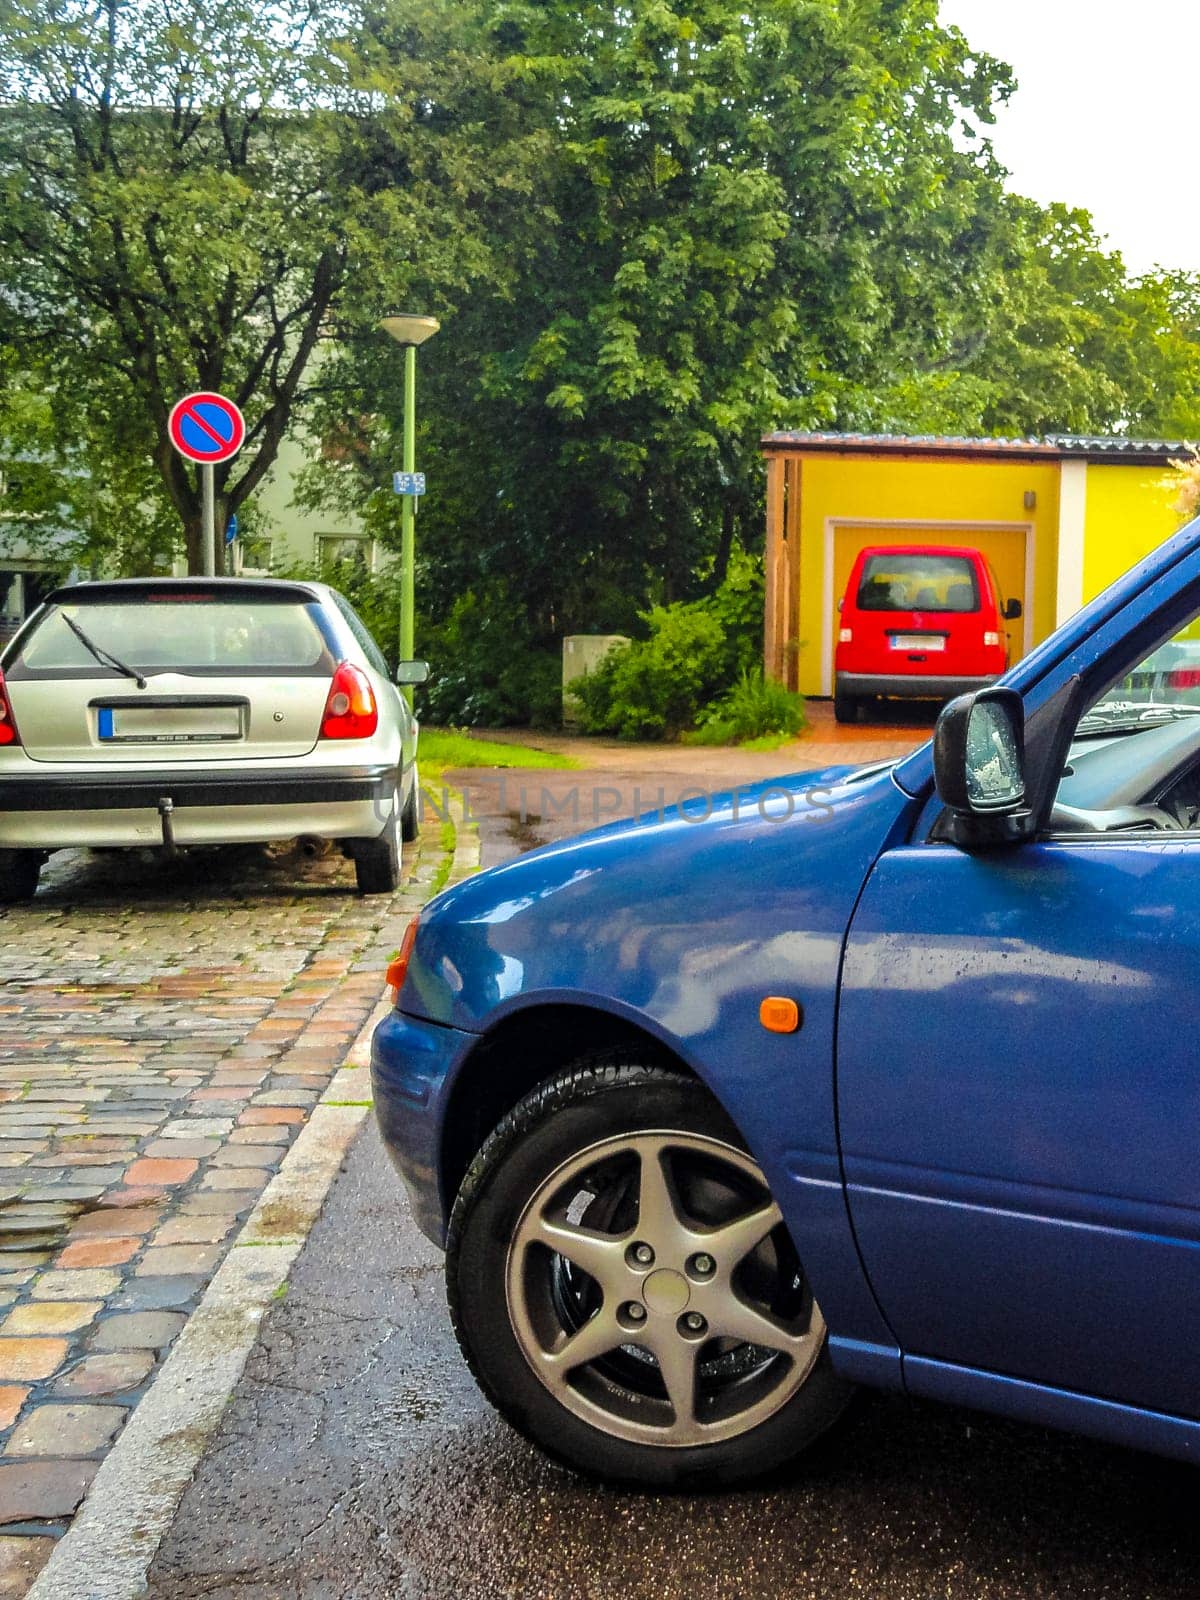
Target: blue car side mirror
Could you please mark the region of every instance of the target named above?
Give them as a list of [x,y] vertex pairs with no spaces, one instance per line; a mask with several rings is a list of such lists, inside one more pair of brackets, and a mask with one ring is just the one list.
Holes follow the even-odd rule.
[[1020,695],[1007,688],[987,688],[956,698],[942,711],[935,729],[933,748],[935,786],[949,814],[940,835],[966,848],[984,848],[1019,842],[1032,834],[1033,816],[1026,803],[1024,709]]

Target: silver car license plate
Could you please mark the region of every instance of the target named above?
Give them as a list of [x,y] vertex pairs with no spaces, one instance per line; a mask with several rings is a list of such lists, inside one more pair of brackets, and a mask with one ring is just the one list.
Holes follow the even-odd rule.
[[98,707],[98,738],[103,742],[148,743],[176,743],[236,740],[242,738],[242,708],[237,705],[199,705],[194,706]]

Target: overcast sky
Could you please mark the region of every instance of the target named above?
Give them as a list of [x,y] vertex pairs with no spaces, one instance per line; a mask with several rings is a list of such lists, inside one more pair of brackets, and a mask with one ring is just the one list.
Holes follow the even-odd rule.
[[999,158],[1011,171],[1010,187],[1042,202],[1058,200],[1086,207],[1134,273],[1157,265],[1200,272],[1200,118],[1197,114],[1196,80],[1200,61],[1200,0],[1140,0],[1131,6],[1110,0],[941,0],[941,16],[961,29],[973,46],[1004,59],[1014,70],[1019,89],[998,116],[992,138]]

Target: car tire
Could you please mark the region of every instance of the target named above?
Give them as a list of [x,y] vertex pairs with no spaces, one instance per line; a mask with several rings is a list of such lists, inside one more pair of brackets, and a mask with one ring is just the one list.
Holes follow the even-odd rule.
[[839,688],[835,688],[834,707],[835,721],[840,724],[853,724],[859,721],[862,702],[859,697],[851,694]]
[[357,841],[354,856],[357,887],[361,894],[379,894],[392,893],[398,888],[401,877],[401,853],[399,792],[395,791],[391,811],[383,832],[375,839]]
[[414,842],[418,838],[419,828],[419,774],[415,760],[412,767],[412,780],[409,794],[402,809],[400,828],[402,841],[406,843]]
[[[794,1458],[836,1422],[853,1392],[830,1363],[825,1326],[765,1180],[729,1119],[701,1085],[678,1072],[610,1056],[570,1068],[528,1094],[491,1134],[471,1165],[453,1207],[447,1243],[447,1284],[452,1323],[466,1359],[486,1395],[510,1423],[557,1460],[579,1471],[616,1481],[674,1489],[729,1485],[766,1474]],[[753,1344],[747,1330],[775,1346]],[[548,1236],[578,1259],[545,1243]]]
[[36,892],[43,859],[42,853],[36,850],[0,849],[0,904],[10,904],[24,902],[32,899]]

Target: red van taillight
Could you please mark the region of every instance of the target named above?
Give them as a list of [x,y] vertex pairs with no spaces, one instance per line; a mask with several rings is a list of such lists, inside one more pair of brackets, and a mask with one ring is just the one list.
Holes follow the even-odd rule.
[[338,665],[332,680],[323,716],[320,737],[324,739],[360,739],[372,736],[378,728],[378,708],[370,682],[365,673],[356,665],[344,661]]
[[399,951],[390,963],[386,972],[386,980],[389,1001],[394,1007],[398,1002],[399,995],[403,986],[416,939],[418,920],[415,916],[406,929]]
[[3,673],[0,671],[0,747],[20,745],[21,741],[14,717],[10,699],[4,682]]
[[1192,690],[1200,688],[1200,669],[1178,669],[1168,672],[1166,681],[1169,688],[1173,690]]

